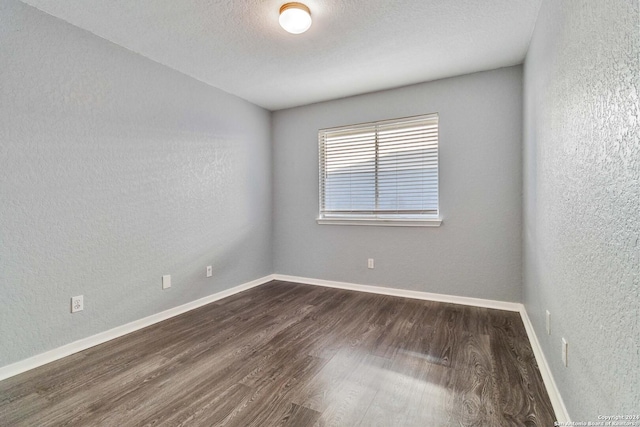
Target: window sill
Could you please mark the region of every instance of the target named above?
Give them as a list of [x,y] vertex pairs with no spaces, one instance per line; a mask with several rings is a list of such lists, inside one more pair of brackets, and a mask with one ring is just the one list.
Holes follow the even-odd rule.
[[413,227],[440,227],[442,223],[442,218],[418,219],[413,218],[401,219],[391,219],[369,218],[317,218],[317,223],[323,225],[356,225],[379,226],[390,226]]

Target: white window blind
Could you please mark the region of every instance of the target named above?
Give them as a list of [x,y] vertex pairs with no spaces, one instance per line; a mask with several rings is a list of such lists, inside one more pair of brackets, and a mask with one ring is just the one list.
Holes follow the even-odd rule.
[[438,114],[421,116],[320,130],[319,135],[320,182],[320,219],[341,218],[420,219],[437,218],[439,213],[438,198]]

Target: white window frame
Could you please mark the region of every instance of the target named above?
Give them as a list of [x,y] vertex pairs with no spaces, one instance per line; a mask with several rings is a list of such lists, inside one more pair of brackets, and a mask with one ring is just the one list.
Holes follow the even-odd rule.
[[[319,215],[316,220],[318,224],[345,225],[409,226],[425,226],[429,227],[440,226],[442,222],[440,215],[439,186],[439,117],[437,113],[423,115],[330,128],[320,129],[318,133],[319,155]],[[430,213],[408,212],[400,209],[393,213],[378,211],[378,168],[379,162],[377,153],[379,145],[378,129],[390,126],[400,126],[419,121],[428,121],[435,122],[437,127],[436,136],[437,140],[435,154],[429,154],[429,160],[436,160],[436,186],[435,190],[436,204],[435,213],[433,209],[429,209]],[[359,130],[370,133],[375,129],[374,145],[376,153],[375,162],[376,177],[374,181],[376,187],[375,200],[375,208],[370,211],[361,210],[339,212],[325,210],[325,200],[327,160],[325,141],[331,133],[352,132],[356,134]]]

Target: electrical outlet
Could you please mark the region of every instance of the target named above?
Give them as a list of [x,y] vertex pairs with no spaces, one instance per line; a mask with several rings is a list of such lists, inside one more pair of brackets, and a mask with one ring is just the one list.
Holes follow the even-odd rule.
[[369,269],[374,269],[374,259],[370,258],[368,260],[368,264],[367,264]]
[[206,269],[206,277],[212,277],[212,266],[207,266]]
[[171,276],[169,275],[163,275],[162,278],[162,290],[167,289],[171,287]]
[[78,295],[80,296],[75,296],[71,298],[71,313],[75,313],[81,311],[83,311],[83,295]]
[[548,335],[551,335],[550,315],[550,313],[547,309],[546,312],[546,330]]
[[565,367],[569,366],[568,365],[568,343],[565,338],[562,338],[562,360]]

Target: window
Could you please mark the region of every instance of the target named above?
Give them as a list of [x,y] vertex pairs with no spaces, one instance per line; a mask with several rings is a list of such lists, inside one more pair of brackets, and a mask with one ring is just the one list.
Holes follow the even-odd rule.
[[392,225],[440,225],[438,197],[438,114],[420,116],[319,130],[320,212],[318,223]]

